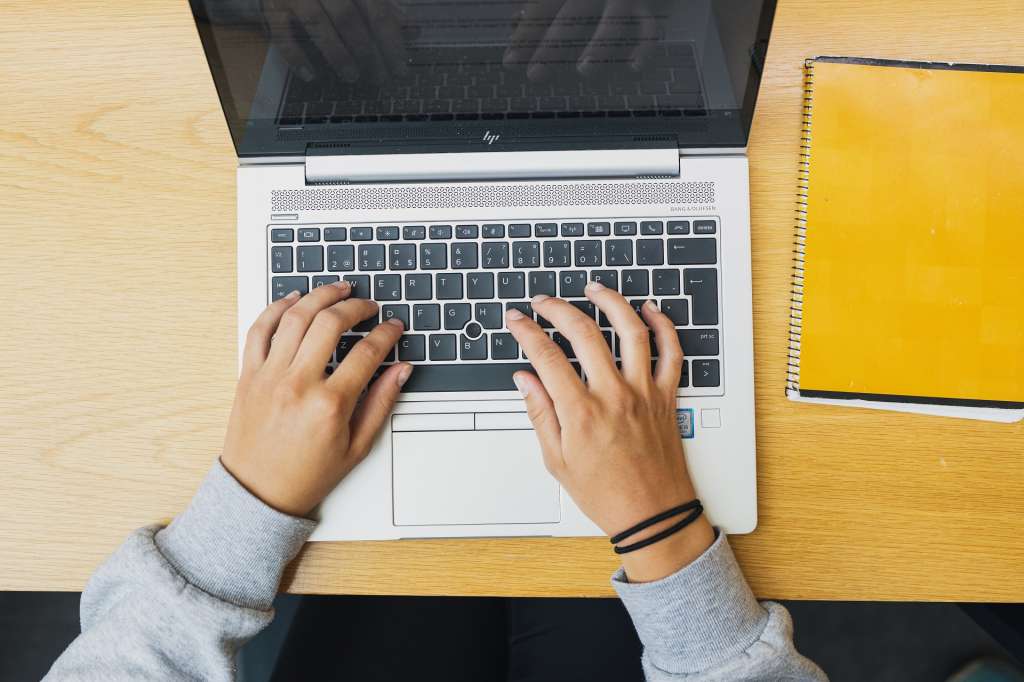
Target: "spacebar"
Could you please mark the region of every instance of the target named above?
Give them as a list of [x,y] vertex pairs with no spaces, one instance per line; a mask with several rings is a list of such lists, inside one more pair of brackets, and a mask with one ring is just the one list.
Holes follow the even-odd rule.
[[459,364],[416,364],[410,377],[403,388],[403,392],[493,391],[516,390],[512,377],[513,372],[532,369],[529,363],[499,363],[485,364],[461,363]]

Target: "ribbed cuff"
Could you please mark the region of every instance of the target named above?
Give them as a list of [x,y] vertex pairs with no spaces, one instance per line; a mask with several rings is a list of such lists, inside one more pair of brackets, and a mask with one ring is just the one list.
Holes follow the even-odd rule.
[[705,670],[754,644],[768,623],[768,614],[758,603],[742,574],[724,534],[720,532],[714,543],[696,560],[676,573],[652,583],[630,584],[622,568],[612,577],[612,584],[630,614],[645,649],[645,655],[651,664],[667,673],[684,674]]
[[218,459],[184,512],[155,536],[156,545],[167,560],[189,583],[212,595],[240,606],[264,610],[268,609],[276,593],[283,569],[296,555],[315,527],[315,521],[290,516],[272,509],[250,493],[226,470]]

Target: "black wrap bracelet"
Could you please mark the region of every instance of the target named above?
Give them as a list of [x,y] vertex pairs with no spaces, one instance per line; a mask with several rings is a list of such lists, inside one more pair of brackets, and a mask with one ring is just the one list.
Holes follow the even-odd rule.
[[[645,548],[678,532],[698,519],[703,512],[703,507],[699,499],[694,500],[662,512],[610,538],[610,542],[615,545],[614,550],[616,554],[624,554]],[[618,546],[618,543],[635,534],[667,519],[686,513],[690,512],[679,522],[645,539],[629,545]]]

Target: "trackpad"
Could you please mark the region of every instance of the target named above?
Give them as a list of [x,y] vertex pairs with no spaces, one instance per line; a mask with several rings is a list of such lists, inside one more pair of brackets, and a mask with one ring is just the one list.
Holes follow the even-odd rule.
[[538,442],[533,431],[512,430],[508,431],[444,431],[393,432],[393,494],[395,525],[438,525],[555,523],[560,520],[559,486],[544,467]]

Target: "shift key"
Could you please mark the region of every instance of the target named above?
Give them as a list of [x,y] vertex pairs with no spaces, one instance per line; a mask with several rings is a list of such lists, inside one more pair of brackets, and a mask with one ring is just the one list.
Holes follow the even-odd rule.
[[692,308],[692,325],[715,325],[719,323],[718,304],[718,286],[716,269],[710,268],[688,268],[683,271],[684,294],[691,296]]

